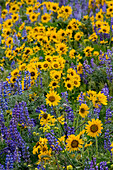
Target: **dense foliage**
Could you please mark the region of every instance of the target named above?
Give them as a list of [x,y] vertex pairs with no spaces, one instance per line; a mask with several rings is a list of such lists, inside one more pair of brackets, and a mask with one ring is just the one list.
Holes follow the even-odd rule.
[[113,91],[113,0],[81,0],[52,2],[46,1],[28,0],[14,1],[8,0],[2,4],[0,11],[0,100],[0,170],[51,170],[73,170],[77,169],[82,170],[102,170],[113,169]]

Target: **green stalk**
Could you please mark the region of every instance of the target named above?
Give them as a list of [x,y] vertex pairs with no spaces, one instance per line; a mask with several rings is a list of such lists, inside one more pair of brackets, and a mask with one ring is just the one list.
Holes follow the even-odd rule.
[[98,140],[96,135],[96,155],[98,158]]

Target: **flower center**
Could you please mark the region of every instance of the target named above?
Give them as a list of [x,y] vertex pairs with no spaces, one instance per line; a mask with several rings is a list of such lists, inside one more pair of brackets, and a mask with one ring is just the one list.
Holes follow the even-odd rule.
[[47,66],[48,68],[48,64],[44,64],[45,69]]
[[65,12],[68,12],[68,9],[65,9]]
[[44,146],[43,151],[44,152],[47,150]]
[[77,85],[77,81],[74,81],[74,84]]
[[72,77],[74,75],[72,71],[71,73]]
[[43,118],[46,119],[47,119],[48,115],[45,113],[44,115],[43,113]]
[[32,19],[35,19],[35,16],[32,16]]
[[15,15],[14,19],[18,18],[16,17]]
[[46,15],[44,18],[43,16],[43,20],[46,20],[47,19]]
[[55,77],[57,80],[59,76],[57,75]]
[[55,97],[54,96],[50,96],[49,99],[50,102],[54,102],[55,101]]
[[9,40],[9,43],[11,43],[11,40]]
[[35,73],[33,72],[31,72],[31,76],[35,76]]
[[53,9],[56,10],[56,8],[57,7],[53,6]]
[[54,67],[57,68],[59,66],[56,64],[54,64]]
[[56,83],[54,81],[53,86],[56,86]]
[[85,112],[85,109],[83,108],[81,108],[80,112],[83,113]]
[[73,140],[71,143],[71,147],[74,148],[78,147],[78,143],[79,144],[77,140]]
[[28,54],[30,51],[31,50],[26,50],[25,54]]
[[14,79],[13,77],[13,82],[16,81],[15,77]]
[[93,124],[93,126],[92,124],[90,128],[91,132],[93,132],[94,133],[98,131],[98,126],[95,124]]
[[15,76],[19,73],[17,72],[15,72],[14,75]]
[[67,84],[67,87],[70,88],[71,86],[71,84]]

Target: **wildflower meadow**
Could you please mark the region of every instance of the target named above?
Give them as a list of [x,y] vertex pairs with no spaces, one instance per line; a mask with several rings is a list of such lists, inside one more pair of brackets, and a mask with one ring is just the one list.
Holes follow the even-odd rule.
[[0,0],[0,91],[0,170],[113,170],[113,0],[35,0]]

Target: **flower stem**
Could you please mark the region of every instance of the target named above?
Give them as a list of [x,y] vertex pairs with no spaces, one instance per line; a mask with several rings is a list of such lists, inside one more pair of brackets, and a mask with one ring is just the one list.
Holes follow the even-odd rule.
[[96,135],[96,155],[98,158],[98,140]]

